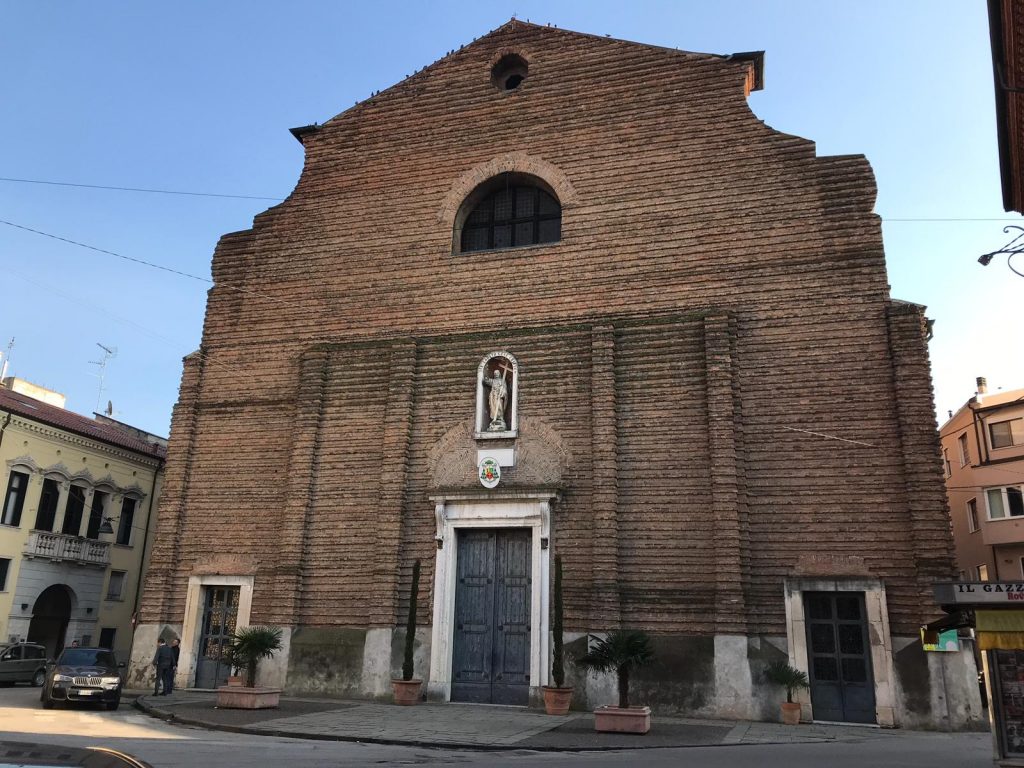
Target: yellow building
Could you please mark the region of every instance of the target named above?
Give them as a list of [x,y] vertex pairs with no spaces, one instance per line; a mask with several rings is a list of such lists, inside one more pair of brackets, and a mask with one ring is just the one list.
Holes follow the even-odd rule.
[[162,482],[166,440],[100,415],[90,418],[64,409],[64,396],[12,377],[0,382],[0,464],[5,492],[0,510],[0,640],[42,642],[52,656],[72,642],[113,648],[120,658],[128,659],[142,578],[152,544],[156,505]]

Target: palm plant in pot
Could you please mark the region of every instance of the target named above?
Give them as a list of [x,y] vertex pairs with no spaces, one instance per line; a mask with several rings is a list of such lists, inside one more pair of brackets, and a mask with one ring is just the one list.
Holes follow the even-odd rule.
[[421,695],[422,679],[413,679],[415,639],[417,623],[417,598],[418,594],[421,564],[418,558],[413,565],[403,657],[402,678],[392,680],[394,703],[400,705],[413,705],[419,702]]
[[781,704],[781,718],[783,723],[790,725],[799,725],[801,714],[801,705],[793,701],[794,691],[810,687],[806,673],[791,666],[786,661],[778,660],[768,665],[764,673],[765,678],[768,682],[786,688],[787,701]]
[[551,673],[551,678],[554,685],[542,687],[546,713],[552,715],[566,715],[569,710],[573,689],[564,685],[565,672],[564,664],[563,611],[562,580],[562,561],[560,555],[556,555],[553,592],[553,620],[552,624],[553,644],[553,655]]
[[594,638],[595,642],[587,653],[576,658],[573,662],[580,668],[597,672],[612,672],[616,673],[618,692],[618,707],[604,706],[595,710],[595,729],[600,732],[618,732],[644,734],[650,730],[650,708],[646,706],[638,707],[630,706],[629,698],[630,678],[633,671],[654,661],[654,654],[649,637],[645,632],[633,630],[617,630],[610,633],[604,638]]
[[282,646],[282,631],[280,627],[258,626],[252,626],[238,630],[232,637],[232,644],[228,653],[232,666],[245,670],[245,686],[230,685],[217,688],[217,706],[221,708],[253,709],[276,708],[279,704],[281,688],[256,687],[256,676],[259,663],[272,657]]
[[227,678],[227,686],[241,686],[245,685],[245,677],[241,675],[243,665],[236,662],[233,656],[233,646],[223,647],[221,661],[229,666],[230,672]]

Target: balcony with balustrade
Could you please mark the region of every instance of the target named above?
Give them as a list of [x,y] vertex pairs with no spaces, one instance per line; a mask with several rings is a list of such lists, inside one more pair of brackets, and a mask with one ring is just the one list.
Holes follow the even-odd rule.
[[71,562],[83,565],[105,568],[110,562],[110,543],[68,534],[40,531],[32,531],[26,544],[24,556],[28,558],[40,557],[59,562]]

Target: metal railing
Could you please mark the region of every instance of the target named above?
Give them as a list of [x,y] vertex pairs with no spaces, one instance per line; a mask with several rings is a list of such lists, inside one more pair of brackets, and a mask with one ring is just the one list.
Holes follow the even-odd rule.
[[110,543],[67,534],[38,531],[32,531],[26,544],[25,555],[29,557],[43,557],[58,561],[74,561],[79,563],[106,566],[110,561]]

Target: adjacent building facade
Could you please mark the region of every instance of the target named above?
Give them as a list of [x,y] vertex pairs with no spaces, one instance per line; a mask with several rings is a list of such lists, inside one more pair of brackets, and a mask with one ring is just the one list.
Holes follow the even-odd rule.
[[985,378],[978,378],[978,392],[960,408],[940,429],[945,474],[959,574],[966,581],[1024,581],[1024,389],[988,393]]
[[166,441],[97,414],[93,419],[65,410],[62,395],[11,377],[0,385],[0,460],[5,491],[0,515],[0,637],[7,641],[27,640],[45,645],[51,657],[72,642],[110,647],[127,660],[131,649],[140,585],[152,539],[156,503],[160,493]]
[[997,135],[1003,204],[1006,211],[1024,212],[1024,101],[1024,52],[1017,42],[1024,33],[1024,4],[1018,0],[988,0],[988,11],[993,62]]
[[[142,681],[158,635],[182,636],[178,685],[214,686],[228,673],[220,652],[235,627],[259,623],[286,627],[286,647],[263,671],[263,680],[297,691],[384,697],[397,670],[413,563],[421,561],[417,670],[433,699],[527,704],[549,680],[551,566],[555,552],[565,561],[565,624],[577,649],[591,633],[622,627],[646,629],[654,638],[658,661],[636,678],[637,697],[663,711],[742,717],[775,717],[780,694],[763,683],[764,665],[782,658],[811,674],[804,717],[906,726],[967,727],[981,717],[972,653],[924,654],[917,629],[937,614],[930,585],[955,574],[932,401],[923,307],[889,298],[873,174],[864,157],[817,157],[812,142],[772,130],[751,113],[746,97],[762,85],[762,54],[709,55],[670,50],[513,21],[325,123],[292,131],[306,149],[306,166],[291,197],[218,244],[201,350],[187,358],[172,427],[167,478],[133,660],[133,678]],[[608,702],[609,679],[575,679],[578,707]]]

